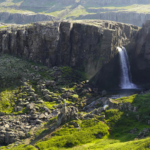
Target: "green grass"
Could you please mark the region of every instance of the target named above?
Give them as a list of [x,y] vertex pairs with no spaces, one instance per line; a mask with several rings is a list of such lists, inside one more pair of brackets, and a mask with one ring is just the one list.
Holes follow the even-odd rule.
[[121,103],[125,103],[130,102],[128,103],[133,103],[134,99],[136,98],[137,94],[136,94],[126,97],[122,97],[114,100],[117,102]]
[[[72,148],[67,149],[70,150],[90,150],[88,149],[93,150],[149,150],[150,148],[150,138],[144,138],[146,139],[131,141],[127,142],[123,142],[123,143],[118,140],[110,139],[104,139],[95,141],[91,143],[89,143],[85,145],[80,146]],[[65,149],[61,149],[59,150],[63,150]]]
[[12,150],[35,150],[37,149],[33,146],[29,145],[20,145],[18,146],[9,148],[9,146],[7,147],[0,147],[0,150],[7,150],[8,148]]
[[71,128],[67,127],[63,127],[63,128],[59,130],[54,133],[52,138],[46,141],[38,142],[36,145],[40,150],[52,148],[52,147],[55,148],[71,147],[82,144],[88,143],[98,138],[98,134],[102,134],[100,135],[105,136],[109,134],[108,131],[108,126],[103,123],[99,121],[99,122],[95,120],[89,120],[85,121],[82,121],[81,125],[80,123],[81,129]]
[[150,99],[150,93],[146,93],[148,94],[140,95],[136,94],[128,97],[124,97],[122,98],[116,99],[116,101],[125,103],[128,102],[132,104],[132,105],[137,107],[138,108],[138,112],[134,114],[139,115],[140,115],[142,119],[143,122],[144,120],[144,122],[150,119],[149,114],[150,106],[150,102],[149,97]]

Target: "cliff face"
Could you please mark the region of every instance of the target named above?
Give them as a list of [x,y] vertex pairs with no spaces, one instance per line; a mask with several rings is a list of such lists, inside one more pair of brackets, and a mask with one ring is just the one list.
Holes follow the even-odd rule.
[[146,20],[150,19],[150,14],[141,13],[133,12],[101,12],[96,14],[92,14],[81,16],[80,16],[76,19],[93,19],[108,20],[119,22],[121,22],[131,24],[138,26],[140,26],[141,27],[143,23],[145,23]]
[[[53,66],[68,65],[70,66],[86,72],[89,76],[89,78],[93,77],[98,72],[101,77],[101,69],[107,64],[115,57],[117,53],[116,46],[122,45],[126,46],[132,42],[131,39],[133,39],[136,34],[138,30],[138,27],[132,25],[128,25],[120,23],[105,21],[86,21],[59,22],[51,22],[35,23],[30,25],[20,26],[12,26],[7,29],[2,29],[0,32],[0,41],[1,39],[0,48],[1,53],[10,53],[17,56],[22,57],[29,60],[42,63],[50,67]],[[94,80],[96,83],[100,83],[99,78],[95,77]],[[113,62],[111,69],[117,69]],[[104,77],[107,72],[102,74]],[[110,75],[113,76],[113,74]]]
[[13,13],[15,14],[6,12],[0,12],[0,21],[1,21],[5,23],[12,23],[21,24],[25,24],[34,22],[43,21],[51,21],[53,17],[48,15],[38,14],[27,14]]
[[132,68],[132,73],[134,81],[140,84],[148,84],[146,83],[150,82],[150,50],[150,42],[149,44],[150,38],[150,20],[147,20],[146,22],[138,33],[137,37],[136,38],[136,45],[133,50],[131,54]]

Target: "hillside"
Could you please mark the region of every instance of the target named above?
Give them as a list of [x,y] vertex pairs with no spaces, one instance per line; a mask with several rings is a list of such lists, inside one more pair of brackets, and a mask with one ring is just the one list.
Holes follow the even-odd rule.
[[1,22],[10,23],[15,23],[22,24],[40,21],[48,21],[52,19],[62,20],[63,19],[94,19],[109,20],[126,23],[132,24],[140,26],[148,19],[150,19],[150,2],[147,0],[142,1],[138,0],[132,1],[133,0],[124,1],[120,0],[112,1],[101,0],[101,1],[97,0],[91,1],[93,0],[62,0],[61,2],[57,0],[39,0],[35,1],[31,0],[1,0],[0,3],[0,18]]

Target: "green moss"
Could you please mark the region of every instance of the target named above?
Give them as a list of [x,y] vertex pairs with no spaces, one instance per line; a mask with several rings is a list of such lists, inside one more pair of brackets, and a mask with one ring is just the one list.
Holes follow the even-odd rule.
[[80,97],[76,94],[73,94],[72,97],[74,99],[78,99]]
[[127,102],[132,103],[137,95],[138,94],[136,94],[126,97],[122,97],[115,100],[116,101],[122,103],[126,103]]
[[55,109],[53,107],[54,105],[58,105],[58,103],[54,101],[55,102],[44,102],[43,104],[49,109]]

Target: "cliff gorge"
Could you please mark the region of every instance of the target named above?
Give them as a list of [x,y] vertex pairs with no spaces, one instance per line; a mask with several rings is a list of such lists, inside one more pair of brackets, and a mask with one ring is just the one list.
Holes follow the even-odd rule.
[[[79,21],[47,22],[35,23],[23,26],[10,26],[6,28],[1,28],[0,35],[0,40],[2,41],[0,44],[0,53],[8,53],[30,60],[44,64],[50,67],[55,66],[67,65],[72,67],[83,71],[87,73],[88,77],[91,78],[115,57],[117,53],[116,47],[120,45],[126,46],[130,44],[134,43],[134,38],[138,31],[138,27],[132,25],[128,25],[120,23],[105,21],[94,20],[92,21],[84,20],[86,21]],[[112,62],[111,69],[117,70],[119,69]],[[94,80],[98,84],[99,78],[95,78]],[[99,76],[105,76],[107,72],[102,75]],[[106,79],[110,79],[108,75]],[[112,87],[114,83],[113,81]],[[110,75],[113,76],[113,74]]]

